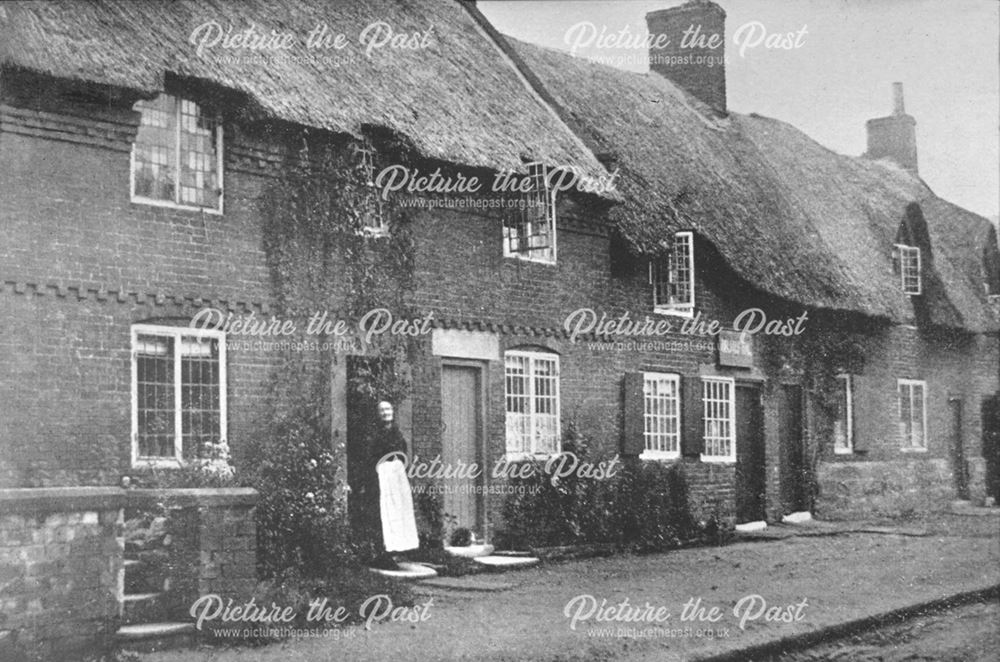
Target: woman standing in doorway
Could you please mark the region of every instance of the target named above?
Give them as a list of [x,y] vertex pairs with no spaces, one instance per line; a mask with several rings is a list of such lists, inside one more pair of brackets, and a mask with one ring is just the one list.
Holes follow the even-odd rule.
[[415,520],[411,489],[406,475],[407,457],[407,444],[395,420],[393,404],[387,401],[380,401],[376,407],[377,419],[370,440],[367,470],[374,473],[372,484],[376,489],[384,555],[375,562],[378,567],[393,567],[397,564],[389,555],[395,552],[401,552],[417,548],[419,544]]

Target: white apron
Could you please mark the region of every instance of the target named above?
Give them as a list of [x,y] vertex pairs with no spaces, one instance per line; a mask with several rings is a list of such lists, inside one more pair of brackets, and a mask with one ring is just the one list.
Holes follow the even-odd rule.
[[415,520],[412,496],[404,465],[399,459],[380,463],[377,467],[380,493],[380,511],[384,544],[387,552],[398,552],[418,548],[419,542]]

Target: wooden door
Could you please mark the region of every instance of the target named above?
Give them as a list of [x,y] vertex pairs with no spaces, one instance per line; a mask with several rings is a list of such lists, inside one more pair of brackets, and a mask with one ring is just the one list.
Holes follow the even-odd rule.
[[478,467],[481,443],[480,435],[481,421],[481,369],[477,367],[446,365],[442,369],[442,461],[447,473],[458,474],[443,478],[442,512],[455,518],[454,525],[481,534],[480,526],[481,498],[476,492],[483,472],[480,466],[479,477],[473,477],[468,469],[472,467]]

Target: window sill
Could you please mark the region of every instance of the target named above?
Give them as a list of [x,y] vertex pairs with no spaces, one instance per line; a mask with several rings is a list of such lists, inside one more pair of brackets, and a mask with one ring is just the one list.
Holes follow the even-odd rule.
[[176,458],[160,457],[139,457],[132,460],[131,467],[134,469],[156,468],[167,469],[181,469],[185,464],[182,460]]
[[523,256],[518,254],[504,253],[504,258],[544,265],[554,266],[558,263],[555,258],[547,259],[549,258],[534,258]]
[[853,455],[854,453],[853,448],[840,448],[834,447],[834,455]]
[[903,447],[899,450],[904,453],[925,453],[929,450],[925,447]]
[[649,461],[670,462],[680,460],[680,453],[675,453],[660,451],[645,451],[638,456],[640,460]]
[[704,463],[723,464],[736,464],[736,457],[726,457],[706,456],[703,454],[698,457],[700,457],[700,461]]
[[678,308],[654,307],[654,314],[688,318],[694,318],[694,308]]
[[148,198],[137,196],[132,196],[130,201],[134,204],[153,206],[184,211],[202,212],[207,214],[220,216],[223,215],[223,208],[214,208],[183,205],[168,201]]

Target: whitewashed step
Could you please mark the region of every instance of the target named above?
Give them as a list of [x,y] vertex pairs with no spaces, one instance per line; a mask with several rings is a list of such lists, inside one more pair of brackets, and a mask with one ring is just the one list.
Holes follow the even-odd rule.
[[164,622],[160,623],[151,623],[128,625],[120,627],[116,633],[116,637],[121,641],[130,641],[195,632],[195,627],[193,623],[175,622]]
[[122,622],[128,625],[163,621],[167,614],[163,603],[164,594],[160,592],[145,592],[143,593],[127,593],[123,595],[123,605]]
[[437,573],[434,569],[422,564],[404,561],[398,563],[399,570],[390,570],[370,567],[369,570],[378,574],[395,579],[408,580],[418,580],[436,577]]
[[448,553],[455,556],[466,558],[474,558],[491,555],[495,549],[493,545],[485,544],[477,544],[479,545],[457,546],[445,546],[444,550]]
[[738,532],[750,532],[761,531],[767,528],[767,525],[765,521],[757,521],[753,522],[749,522],[735,525],[735,530]]
[[177,622],[156,622],[121,626],[116,633],[116,640],[119,647],[130,651],[151,652],[195,646],[196,642],[196,631],[193,623]]
[[474,558],[474,561],[483,565],[497,569],[511,569],[531,567],[539,563],[538,557],[521,556],[487,555]]
[[811,521],[813,518],[811,513],[807,511],[799,511],[801,512],[796,512],[783,516],[782,523],[793,524]]

